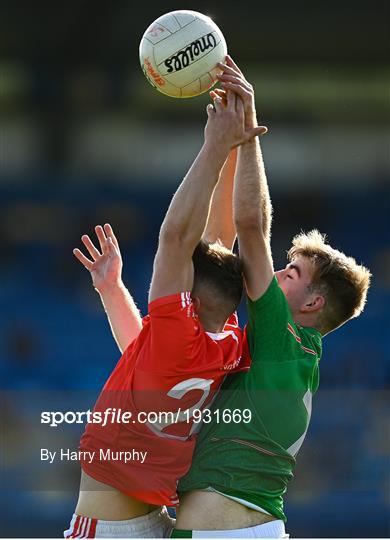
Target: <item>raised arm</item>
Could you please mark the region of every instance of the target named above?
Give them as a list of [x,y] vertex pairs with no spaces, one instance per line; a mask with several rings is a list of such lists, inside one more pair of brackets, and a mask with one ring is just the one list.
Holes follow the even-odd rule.
[[131,295],[124,285],[121,277],[122,267],[122,260],[118,242],[110,224],[105,224],[104,229],[99,225],[94,228],[100,244],[100,252],[95,246],[88,235],[83,235],[82,240],[92,260],[88,258],[77,248],[72,251],[76,257],[91,274],[93,285],[99,294],[109,322],[113,336],[122,353],[138,335],[142,328],[142,320],[138,309]]
[[214,101],[214,108],[211,104],[207,108],[208,119],[205,130],[205,142],[189,171],[173,197],[160,231],[159,244],[154,263],[152,282],[149,294],[149,302],[163,296],[191,290],[193,286],[193,270],[192,255],[203,234],[209,214],[211,198],[222,168],[231,149],[249,140],[259,133],[263,132],[264,128],[253,127],[249,130],[245,129],[243,104],[232,91],[228,96],[226,107],[222,105],[222,101],[218,96]]
[[223,167],[216,187],[213,194],[210,211],[206,228],[203,237],[206,242],[211,243],[219,241],[228,249],[232,249],[234,245],[236,236],[236,232],[233,220],[233,188],[237,157],[237,148],[234,148],[230,153]]
[[[249,298],[256,300],[266,291],[273,277],[274,273],[270,243],[270,237],[272,214],[272,208],[260,145],[258,138],[244,143],[239,149],[234,189],[234,221],[237,232],[240,256],[243,262],[246,288]],[[224,88],[236,92],[244,101],[246,129],[251,129],[257,122],[253,88],[245,79],[242,73],[229,56],[224,68],[224,72],[220,79]]]

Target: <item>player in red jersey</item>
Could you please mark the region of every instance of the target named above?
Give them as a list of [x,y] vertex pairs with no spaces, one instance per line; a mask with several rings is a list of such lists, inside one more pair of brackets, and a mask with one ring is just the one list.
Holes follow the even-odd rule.
[[[231,149],[266,131],[263,126],[245,130],[243,102],[233,93],[229,93],[226,108],[219,97],[207,108],[208,118],[205,130],[205,142],[197,158],[174,196],[161,228],[149,297],[149,314],[140,322],[135,309],[136,328],[142,326],[139,336],[128,346],[102,391],[94,410],[95,416],[106,420],[112,412],[115,422],[89,423],[81,440],[80,451],[82,475],[79,499],[70,529],[64,533],[66,537],[155,537],[166,535],[171,525],[162,505],[177,505],[176,484],[189,468],[195,442],[194,435],[200,424],[193,421],[195,411],[209,406],[227,373],[248,368],[248,364],[242,361],[242,335],[233,314],[240,300],[242,291],[242,275],[240,262],[235,255],[218,245],[211,246],[200,241],[207,222],[212,195],[221,171]],[[78,250],[74,254],[92,273],[94,264],[100,255],[90,240],[84,237],[84,242],[93,260],[89,260]],[[168,420],[155,415],[160,411],[174,413]],[[119,421],[115,413],[127,412],[127,419]],[[98,227],[99,240],[103,239],[104,231]],[[105,242],[101,249],[108,249]]]

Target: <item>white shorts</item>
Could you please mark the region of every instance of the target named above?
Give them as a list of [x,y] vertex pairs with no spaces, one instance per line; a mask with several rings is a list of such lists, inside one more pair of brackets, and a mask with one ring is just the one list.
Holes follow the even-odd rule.
[[285,531],[284,521],[280,520],[276,520],[263,524],[251,527],[239,529],[219,530],[192,530],[192,538],[285,538],[289,538],[289,535]]
[[157,509],[143,516],[127,520],[117,521],[107,521],[84,517],[73,514],[69,529],[63,532],[65,538],[168,538],[174,525],[175,520],[170,517],[165,507],[160,508],[162,509]]

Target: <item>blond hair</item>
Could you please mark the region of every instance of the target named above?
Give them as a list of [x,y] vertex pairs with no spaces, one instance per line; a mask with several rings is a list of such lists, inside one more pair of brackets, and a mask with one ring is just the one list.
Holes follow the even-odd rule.
[[325,305],[318,317],[318,329],[324,334],[328,333],[362,312],[366,302],[367,293],[370,283],[371,273],[366,267],[357,263],[355,259],[331,247],[326,241],[326,235],[321,234],[318,230],[313,230],[308,233],[302,232],[294,237],[291,249],[287,252],[290,262],[300,256],[308,259],[312,262],[314,270],[312,280],[311,289],[323,295],[325,299]]

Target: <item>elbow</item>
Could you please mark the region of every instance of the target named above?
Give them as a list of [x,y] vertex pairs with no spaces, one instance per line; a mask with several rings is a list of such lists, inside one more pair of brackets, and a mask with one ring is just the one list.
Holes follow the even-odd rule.
[[187,245],[192,243],[190,235],[188,235],[184,229],[173,223],[162,225],[159,236],[159,245],[170,246],[175,247],[178,249],[184,249]]
[[159,238],[159,242],[162,243],[168,244],[180,242],[182,232],[179,227],[174,224],[170,223],[171,224],[163,224],[160,230]]

